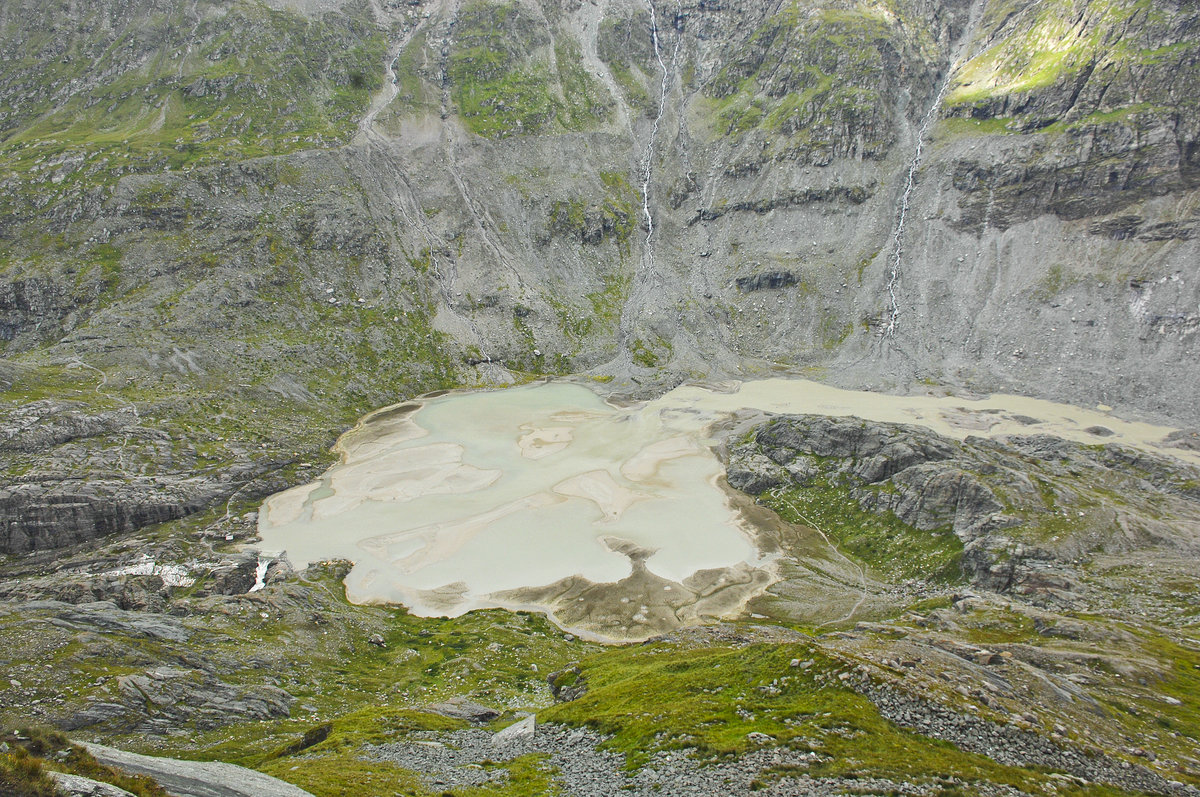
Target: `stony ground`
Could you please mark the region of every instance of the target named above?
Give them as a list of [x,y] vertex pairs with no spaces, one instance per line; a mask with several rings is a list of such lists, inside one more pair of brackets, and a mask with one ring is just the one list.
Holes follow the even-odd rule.
[[[954,782],[954,778],[927,784],[868,777],[855,779],[814,777],[804,771],[822,758],[820,753],[773,747],[767,735],[752,741],[765,747],[724,762],[698,760],[693,750],[683,749],[657,753],[638,769],[628,770],[623,756],[603,749],[604,738],[591,731],[554,725],[536,725],[526,719],[497,733],[481,729],[415,735],[406,741],[371,747],[368,755],[420,773],[430,790],[504,785],[510,773],[494,765],[530,755],[565,794],[602,797],[667,794],[703,796],[713,794],[803,796],[853,793],[938,794],[958,784],[978,794],[1020,794],[1019,790],[995,784]],[[1044,742],[1032,733],[1002,728],[875,688],[872,696],[892,720],[997,760],[1018,764],[1033,764],[1063,772],[1062,781],[1079,785],[1095,781],[1121,786],[1129,791],[1192,796],[1200,791],[1177,781],[1167,781],[1146,769]]]

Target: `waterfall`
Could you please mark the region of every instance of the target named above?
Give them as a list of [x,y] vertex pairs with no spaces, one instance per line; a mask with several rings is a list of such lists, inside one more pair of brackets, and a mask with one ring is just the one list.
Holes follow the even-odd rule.
[[255,584],[248,590],[251,593],[261,590],[265,587],[265,576],[271,561],[272,560],[260,557],[257,563],[255,573]]
[[916,146],[908,169],[895,224],[891,238],[892,248],[887,286],[889,306],[889,318],[882,334],[884,338],[893,337],[900,313],[897,293],[902,259],[904,233],[917,173],[921,163],[926,135],[940,109],[953,75],[964,60],[982,9],[983,0],[973,0],[969,13],[968,22],[953,49],[951,62],[930,106],[926,111],[916,135]]
[[896,292],[902,256],[903,236],[912,193],[915,187],[915,179],[922,159],[925,136],[940,107],[954,70],[952,64],[942,83],[918,130],[916,147],[909,166],[895,226],[893,231],[891,264],[887,286],[890,309],[890,316],[883,333],[885,337],[893,337],[900,312]]
[[649,204],[649,192],[655,143],[665,111],[669,78],[677,59],[679,43],[677,38],[672,57],[672,70],[668,68],[662,57],[655,7],[652,0],[646,0],[651,19],[651,31],[654,54],[662,74],[658,107],[646,149],[642,165],[642,193],[643,203],[642,208],[648,230],[645,242],[648,250],[654,229],[653,219]]

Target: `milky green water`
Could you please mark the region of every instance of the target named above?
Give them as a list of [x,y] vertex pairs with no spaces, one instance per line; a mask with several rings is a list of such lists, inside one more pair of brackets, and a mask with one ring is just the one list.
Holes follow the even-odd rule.
[[[618,409],[579,384],[544,383],[495,391],[451,394],[373,413],[338,442],[342,460],[318,481],[270,497],[262,508],[259,527],[264,551],[285,551],[296,566],[331,558],[348,558],[356,563],[345,584],[352,602],[399,602],[421,615],[456,615],[478,607],[541,608],[512,593],[577,577],[593,584],[615,584],[631,576],[636,558],[655,579],[653,589],[710,594],[712,587],[772,568],[752,542],[754,535],[716,482],[723,470],[708,446],[710,425],[736,411],[807,412],[922,424],[949,436],[1049,433],[1087,442],[1116,442],[1153,449],[1171,429],[1121,421],[1103,412],[1013,396],[995,396],[975,401],[951,397],[903,397],[834,389],[808,381],[776,379],[709,387],[685,385],[653,401]],[[1087,429],[1102,425],[1112,433],[1101,438]],[[638,622],[638,595],[634,595],[629,614]],[[1196,455],[1172,450],[1171,454],[1194,460]],[[759,578],[753,588],[762,589],[771,579]]]
[[431,400],[404,420],[389,419],[379,428],[369,420],[341,441],[345,462],[333,468],[317,486],[305,485],[267,500],[259,524],[265,550],[285,550],[296,565],[339,556],[357,563],[346,583],[350,600],[399,602],[422,614],[454,614],[497,603],[493,593],[550,583],[575,575],[596,583],[617,582],[632,573],[627,544],[654,552],[644,561],[649,572],[678,583],[698,571],[760,561],[748,534],[715,481],[722,471],[702,436],[703,420],[669,407],[617,409],[577,384],[549,383],[489,392],[454,394]]

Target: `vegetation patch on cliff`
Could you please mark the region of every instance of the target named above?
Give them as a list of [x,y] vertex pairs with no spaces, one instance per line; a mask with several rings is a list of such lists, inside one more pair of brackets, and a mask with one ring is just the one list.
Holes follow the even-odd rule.
[[602,87],[580,64],[580,45],[563,33],[553,41],[550,32],[516,3],[475,3],[460,11],[455,24],[455,41],[448,63],[452,97],[465,124],[477,135],[494,138],[542,133],[552,130],[583,130],[607,118],[609,102]]
[[[916,69],[914,43],[906,43],[888,15],[866,3],[847,9],[826,8],[815,13],[795,3],[778,12],[727,55],[723,66],[706,88],[719,136],[740,136],[757,131],[772,138],[765,156],[825,164],[838,157],[883,157],[893,140],[891,105],[895,65],[909,60]],[[915,46],[929,46],[922,40]]]
[[924,531],[906,524],[889,511],[877,512],[865,510],[847,488],[823,480],[800,487],[773,490],[763,494],[761,501],[789,522],[810,526],[824,533],[838,549],[868,566],[876,576],[893,583],[911,579],[919,579],[935,584],[948,584],[963,581],[961,563],[963,544],[948,527]]
[[[109,9],[98,7],[67,37],[55,33],[54,11],[26,24],[47,33],[5,45],[22,57],[7,61],[0,75],[0,93],[16,111],[4,117],[0,157],[8,173],[0,178],[0,208],[23,219],[52,200],[77,203],[98,186],[110,184],[123,174],[190,167],[224,159],[276,154],[345,143],[372,92],[379,87],[385,40],[365,13],[337,13],[312,20],[254,2],[236,2],[221,13],[192,16],[182,6],[152,21],[155,35],[138,34],[131,23],[100,24]],[[37,75],[35,86],[28,85],[29,75]]]

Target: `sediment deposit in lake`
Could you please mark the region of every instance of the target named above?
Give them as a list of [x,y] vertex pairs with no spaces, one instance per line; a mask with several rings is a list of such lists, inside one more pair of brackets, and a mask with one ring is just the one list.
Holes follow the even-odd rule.
[[872,420],[917,423],[949,436],[1049,433],[1072,439],[1156,448],[1171,429],[1118,420],[1101,411],[1012,396],[972,400],[950,397],[904,397],[835,389],[807,381],[778,379],[710,386],[684,385],[653,401],[617,408],[578,383],[543,383],[495,391],[449,394],[373,412],[337,443],[342,460],[318,481],[276,495],[265,501],[259,525],[264,550],[285,551],[294,564],[343,557],[356,563],[345,584],[352,602],[398,602],[423,615],[455,615],[480,607],[544,610],[566,627],[610,639],[642,638],[687,623],[732,614],[773,582],[771,555],[759,551],[754,530],[720,485],[722,467],[710,448],[712,425],[741,410],[856,416]]

